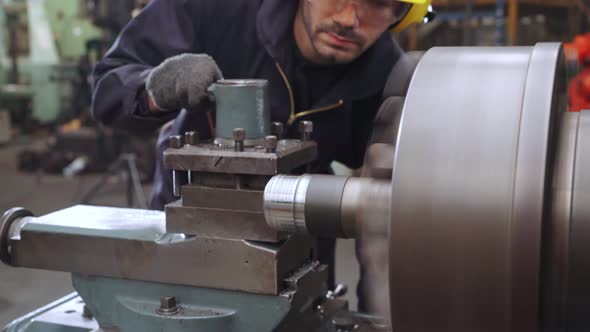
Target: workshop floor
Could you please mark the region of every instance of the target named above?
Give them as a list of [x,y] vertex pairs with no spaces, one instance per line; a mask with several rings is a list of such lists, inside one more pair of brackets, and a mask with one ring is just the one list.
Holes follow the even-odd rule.
[[[16,157],[19,151],[31,145],[24,140],[8,145],[0,146],[0,215],[7,209],[18,206],[25,207],[37,215],[41,215],[71,206],[76,203],[76,199],[99,179],[100,175],[92,175],[76,178],[65,178],[61,176],[45,175],[33,175],[18,172],[16,166]],[[73,291],[70,282],[69,274],[34,270],[9,268],[0,263],[0,329],[10,321]],[[358,277],[358,265],[355,258],[353,241],[339,241],[337,248],[337,281],[348,285],[350,290],[347,296],[350,301],[352,308],[356,308],[355,288]],[[126,203],[125,192],[125,184],[114,178],[96,197],[92,204],[123,207]],[[149,194],[150,188],[146,186],[145,191]]]

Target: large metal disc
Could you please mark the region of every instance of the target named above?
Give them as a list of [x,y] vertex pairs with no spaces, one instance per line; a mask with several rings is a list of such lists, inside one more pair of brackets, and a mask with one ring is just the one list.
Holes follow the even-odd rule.
[[544,220],[550,187],[547,183],[551,169],[553,139],[552,126],[559,110],[558,96],[566,90],[561,80],[562,54],[560,44],[540,44],[534,47],[494,48],[434,48],[425,55],[418,67],[409,90],[401,123],[393,171],[393,186],[390,234],[390,288],[392,329],[397,332],[450,331],[454,332],[493,331],[537,331],[539,323],[542,225]]

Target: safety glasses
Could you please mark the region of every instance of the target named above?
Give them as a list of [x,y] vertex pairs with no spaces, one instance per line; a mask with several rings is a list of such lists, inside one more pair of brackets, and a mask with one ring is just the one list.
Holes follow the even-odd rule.
[[373,25],[378,25],[393,26],[400,22],[409,11],[412,5],[411,3],[403,2],[396,0],[307,0],[312,4],[323,7],[328,10],[332,10],[336,12],[340,12],[352,5],[355,8],[358,19],[366,24]]

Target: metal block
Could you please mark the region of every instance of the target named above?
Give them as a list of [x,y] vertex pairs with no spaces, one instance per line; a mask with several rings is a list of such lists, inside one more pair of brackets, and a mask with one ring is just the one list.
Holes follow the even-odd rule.
[[15,266],[78,273],[86,275],[139,280],[198,287],[222,289],[264,294],[277,294],[284,288],[282,279],[313,257],[312,243],[309,239],[292,237],[280,243],[267,243],[238,240],[208,238],[165,233],[164,214],[160,212],[83,206],[78,206],[37,218],[30,218],[10,235],[11,262]]
[[317,157],[317,144],[311,141],[305,142],[298,140],[281,140],[275,153],[267,153],[265,147],[261,146],[247,148],[242,152],[225,149],[219,146],[210,144],[204,144],[196,146],[185,146],[180,149],[170,149],[164,152],[164,163],[166,168],[172,170],[251,175],[273,175],[281,173],[289,173],[295,169],[314,161]]
[[182,190],[183,194],[182,203],[185,206],[218,209],[224,209],[238,211],[263,212],[263,190],[242,190],[215,188],[200,186],[185,186]]
[[234,210],[202,208],[197,207],[183,206],[180,200],[166,206],[166,227],[169,232],[196,235],[200,237],[271,242],[278,242],[286,238],[285,234],[279,233],[271,229],[266,223],[263,212],[238,211]]

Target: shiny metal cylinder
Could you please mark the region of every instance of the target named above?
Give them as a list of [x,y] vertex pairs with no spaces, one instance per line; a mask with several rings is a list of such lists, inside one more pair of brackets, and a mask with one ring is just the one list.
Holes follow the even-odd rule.
[[279,175],[272,178],[267,185],[264,194],[264,211],[266,220],[269,226],[278,231],[283,232],[305,234],[308,232],[305,224],[305,199],[311,176],[307,175],[298,177],[294,176]]
[[234,128],[242,128],[246,130],[245,146],[264,145],[264,138],[270,134],[271,128],[268,89],[268,81],[264,80],[221,80],[214,84],[209,88],[209,92],[215,96],[216,110],[216,137],[215,142],[218,144],[233,146],[234,144],[233,134]]
[[391,185],[389,181],[366,178],[358,178],[324,175],[316,175],[290,176],[280,175],[271,179],[265,190],[264,197],[264,207],[265,215],[268,225],[277,231],[310,235],[330,238],[356,238],[362,233],[375,233],[386,234],[389,215]]

